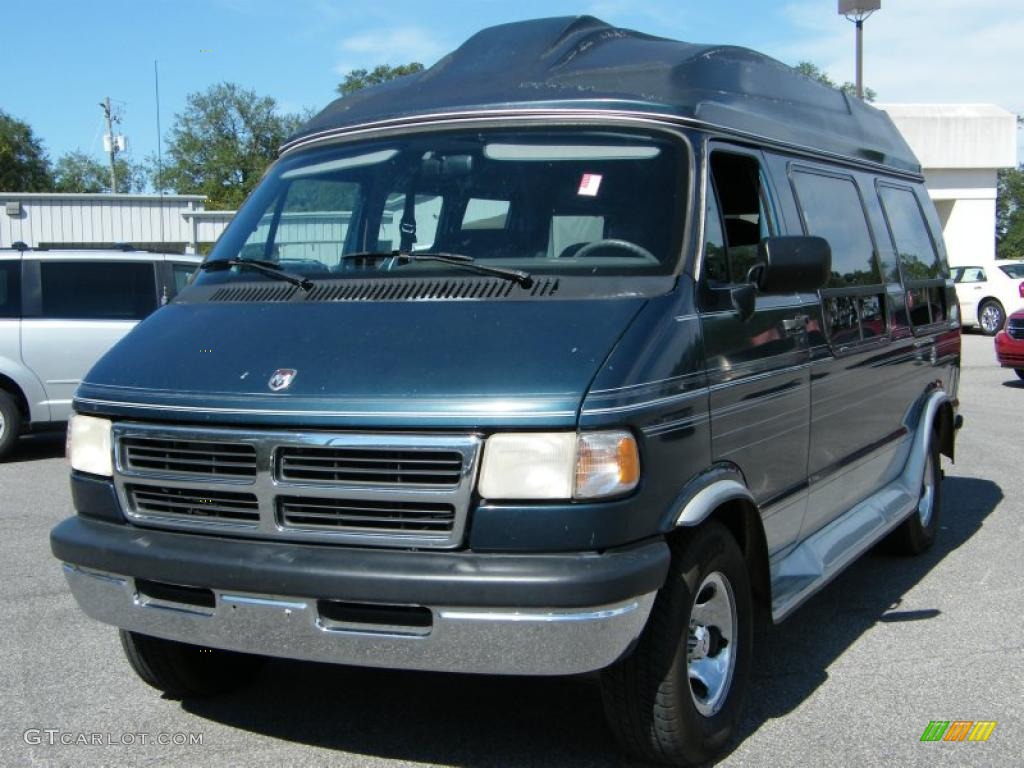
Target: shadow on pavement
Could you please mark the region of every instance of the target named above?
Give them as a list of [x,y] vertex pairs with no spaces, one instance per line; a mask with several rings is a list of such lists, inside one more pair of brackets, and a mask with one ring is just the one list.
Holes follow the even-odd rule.
[[[204,718],[293,742],[402,761],[464,766],[624,766],[605,725],[595,677],[529,679],[368,670],[274,660],[251,686],[229,696],[183,702],[184,709]],[[899,610],[902,596],[920,582],[937,564],[972,537],[1004,496],[998,485],[986,480],[948,476],[944,483],[942,528],[934,549],[920,558],[898,558],[871,551],[781,625],[765,631],[760,638],[739,741],[751,735],[766,721],[786,715],[808,698],[827,678],[827,668],[877,622],[925,621],[940,614],[937,609]]]
[[63,457],[65,452],[65,434],[64,430],[59,430],[23,436],[19,439],[13,453],[3,463],[7,464]]
[[1012,379],[1002,382],[1002,386],[1014,389],[1024,389],[1024,380],[1017,378]]

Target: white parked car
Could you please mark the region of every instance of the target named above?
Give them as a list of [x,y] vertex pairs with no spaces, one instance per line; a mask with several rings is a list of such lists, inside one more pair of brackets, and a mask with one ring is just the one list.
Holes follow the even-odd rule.
[[1024,307],[1024,261],[1008,260],[997,260],[985,266],[962,266],[953,268],[952,273],[961,310],[961,321],[964,327],[978,326],[986,335],[993,336],[1005,326],[1007,315]]
[[175,296],[201,261],[201,257],[127,250],[34,250],[20,248],[0,251],[0,461],[12,450],[20,434],[62,427],[70,415],[72,395],[80,380],[100,357],[143,318]]

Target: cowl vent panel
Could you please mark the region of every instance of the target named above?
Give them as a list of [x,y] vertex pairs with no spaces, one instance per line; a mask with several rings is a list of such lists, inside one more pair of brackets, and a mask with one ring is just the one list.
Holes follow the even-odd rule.
[[539,279],[528,289],[502,279],[459,279],[410,279],[350,280],[321,283],[306,297],[294,286],[241,286],[220,288],[213,293],[210,300],[214,302],[284,302],[294,299],[307,302],[417,301],[430,300],[476,300],[551,296],[558,292],[560,281],[556,278]]

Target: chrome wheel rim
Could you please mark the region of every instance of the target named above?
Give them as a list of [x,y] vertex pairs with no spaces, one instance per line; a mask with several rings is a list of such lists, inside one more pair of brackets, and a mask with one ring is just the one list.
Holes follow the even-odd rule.
[[927,527],[932,519],[934,508],[935,491],[934,462],[933,458],[929,453],[925,468],[925,473],[922,483],[922,487],[921,494],[918,505],[918,513],[922,527]]
[[980,321],[983,328],[986,332],[992,333],[999,330],[1001,312],[995,305],[989,304],[984,307],[981,314]]
[[2,440],[5,434],[6,428],[6,424],[4,416],[2,412],[0,412],[0,440]]
[[728,695],[736,661],[735,643],[737,623],[736,605],[731,585],[723,573],[715,571],[706,576],[698,589],[691,609],[687,642],[687,666],[688,682],[692,698],[699,713],[707,718],[720,712]]

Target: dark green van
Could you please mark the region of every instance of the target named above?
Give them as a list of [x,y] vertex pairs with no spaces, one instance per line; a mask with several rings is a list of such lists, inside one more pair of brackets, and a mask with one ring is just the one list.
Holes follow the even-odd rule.
[[960,350],[958,309],[939,227],[915,157],[885,114],[750,50],[666,41],[583,17],[539,20],[485,29],[428,70],[339,99],[293,136],[185,291],[142,323],[96,365],[77,390],[69,436],[75,516],[54,528],[51,545],[84,612],[119,629],[129,662],[145,681],[174,697],[213,692],[242,684],[265,655],[379,667],[499,674],[566,675],[599,671],[610,726],[627,751],[676,765],[700,764],[724,750],[735,732],[751,667],[755,622],[781,620],[883,537],[907,554],[925,551],[938,533],[943,456],[953,458]]

